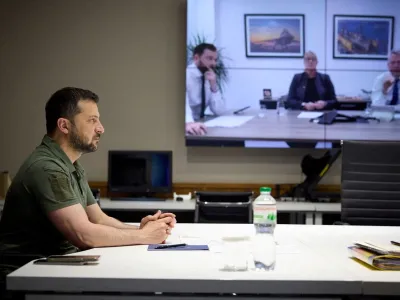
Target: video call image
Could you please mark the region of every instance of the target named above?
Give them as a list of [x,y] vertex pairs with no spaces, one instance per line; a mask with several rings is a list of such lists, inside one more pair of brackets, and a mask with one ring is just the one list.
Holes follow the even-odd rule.
[[187,0],[187,51],[185,117],[186,146],[233,146],[261,148],[317,148],[326,149],[339,147],[342,140],[400,141],[400,102],[399,95],[400,81],[400,1],[393,0]]

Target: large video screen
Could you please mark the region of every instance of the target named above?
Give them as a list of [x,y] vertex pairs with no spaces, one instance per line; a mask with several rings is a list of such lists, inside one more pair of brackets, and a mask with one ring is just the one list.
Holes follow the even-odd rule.
[[222,146],[288,148],[300,147],[325,149],[339,147],[342,140],[400,141],[399,97],[400,55],[400,1],[394,0],[187,0],[187,51],[185,117],[185,138],[187,146]]

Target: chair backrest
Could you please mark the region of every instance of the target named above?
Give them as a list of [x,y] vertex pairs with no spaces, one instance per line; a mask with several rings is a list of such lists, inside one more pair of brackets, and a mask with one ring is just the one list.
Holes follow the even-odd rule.
[[342,151],[341,202],[342,200],[342,221],[354,225],[367,225],[396,226],[400,226],[400,142],[373,142],[351,141],[344,141]]
[[95,199],[100,206],[100,189],[96,188],[91,188],[91,191]]
[[195,218],[195,223],[252,223],[253,221],[252,208],[253,192],[195,192],[196,197]]

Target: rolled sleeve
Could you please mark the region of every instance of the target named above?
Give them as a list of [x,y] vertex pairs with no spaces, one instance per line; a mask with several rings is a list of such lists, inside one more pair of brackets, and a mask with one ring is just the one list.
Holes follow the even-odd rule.
[[88,183],[86,183],[87,197],[87,206],[89,206],[97,203],[96,199],[95,199],[92,191]]
[[26,184],[29,191],[33,193],[40,206],[45,213],[60,209],[80,203],[79,199],[74,190],[72,184],[69,174],[60,169],[35,167],[31,172],[30,178]]

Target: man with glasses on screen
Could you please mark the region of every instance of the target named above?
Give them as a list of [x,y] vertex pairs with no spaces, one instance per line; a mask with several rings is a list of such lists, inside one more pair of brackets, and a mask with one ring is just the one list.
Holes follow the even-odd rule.
[[371,95],[371,100],[373,105],[400,105],[399,96],[400,80],[399,82],[400,74],[400,49],[396,50],[393,50],[390,55],[387,63],[389,71],[385,72],[381,74],[375,79]]
[[191,114],[193,120],[197,122],[205,117],[205,112],[208,107],[214,115],[221,115],[225,109],[225,102],[218,88],[217,77],[215,72],[218,56],[217,49],[213,44],[201,43],[194,48],[193,53],[193,62],[187,67],[186,74],[186,108]]
[[97,104],[99,100],[97,95],[90,91],[77,88],[68,87],[58,91],[51,96],[46,105],[46,132],[41,143],[24,162],[15,176],[7,193],[2,217],[0,221],[0,259],[12,253],[44,256],[66,254],[89,248],[162,243],[170,233],[176,221],[173,214],[158,212],[154,215],[143,218],[139,226],[125,224],[105,214],[97,203],[88,184],[84,170],[78,160],[82,154],[93,152],[97,150],[100,138],[105,131],[101,123]]

